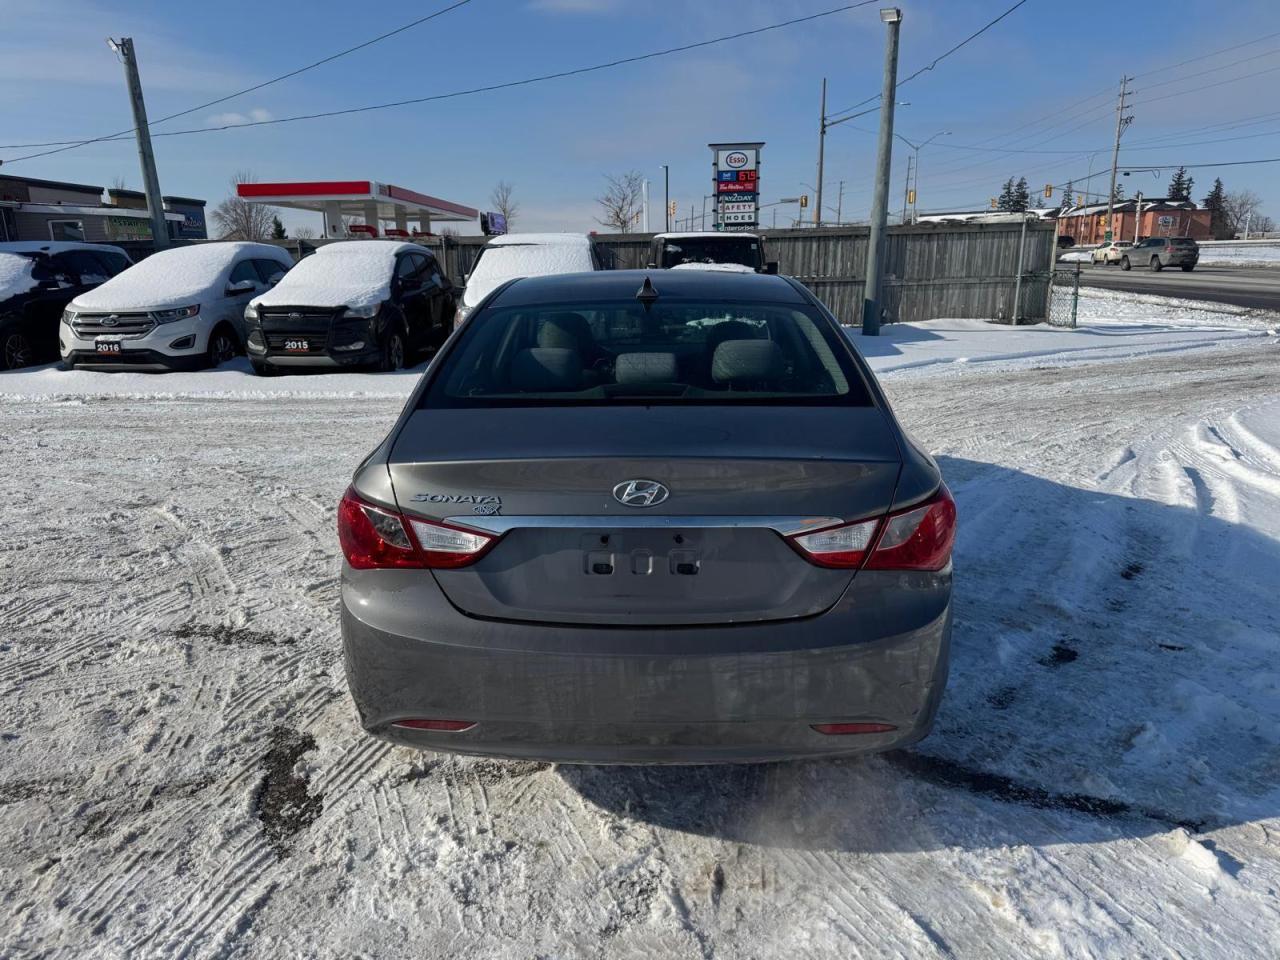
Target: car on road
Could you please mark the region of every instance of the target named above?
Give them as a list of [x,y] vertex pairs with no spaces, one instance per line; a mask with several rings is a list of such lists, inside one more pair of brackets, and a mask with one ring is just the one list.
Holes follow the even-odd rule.
[[493,237],[479,252],[465,280],[465,289],[459,299],[454,324],[459,325],[491,291],[508,280],[519,277],[542,276],[590,271],[603,269],[601,257],[590,237],[584,234],[566,233],[544,233],[540,234],[512,234]]
[[435,357],[390,433],[358,469],[339,506],[342,630],[347,678],[363,727],[376,737],[424,749],[559,761],[616,763],[753,761],[883,750],[915,742],[930,731],[948,673],[955,505],[934,460],[902,429],[871,371],[827,309],[791,278],[696,271],[605,271],[515,280],[495,291]]
[[683,233],[661,233],[654,236],[650,244],[648,266],[652,268],[697,267],[709,265],[730,265],[744,267],[754,272],[774,274],[778,269],[777,261],[767,261],[764,240],[758,234],[742,232],[687,232]]
[[58,323],[67,304],[78,295],[96,287],[131,266],[132,262],[125,250],[115,246],[70,242],[0,242],[0,369],[14,369],[32,364],[58,360]]
[[388,372],[405,366],[422,351],[440,346],[448,335],[456,308],[454,288],[431,252],[419,244],[384,240],[356,240],[326,244],[304,259],[275,288],[250,302],[244,313],[249,330],[247,349],[255,374],[270,375],[284,369],[304,367],[333,369],[372,366]]
[[283,248],[267,244],[238,242],[211,242],[171,248],[155,253],[87,293],[75,297],[64,312],[58,334],[61,357],[68,366],[97,369],[179,370],[218,366],[244,351],[243,311],[249,299],[273,286],[292,267],[293,259]]
[[1185,272],[1192,272],[1199,260],[1199,245],[1194,239],[1187,237],[1175,237],[1173,238],[1148,238],[1140,241],[1122,254],[1120,264],[1122,270],[1129,270],[1134,266],[1145,266],[1157,273],[1168,266],[1178,266]]
[[1133,241],[1108,241],[1092,251],[1090,256],[1092,264],[1119,264],[1124,253],[1134,246]]

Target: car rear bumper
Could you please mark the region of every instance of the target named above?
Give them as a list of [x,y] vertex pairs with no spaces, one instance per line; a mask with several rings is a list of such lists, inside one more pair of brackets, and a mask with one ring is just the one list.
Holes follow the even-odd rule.
[[[347,677],[364,728],[377,737],[419,748],[505,757],[592,763],[675,763],[740,762],[840,755],[889,749],[918,741],[930,731],[946,682],[951,624],[950,574],[861,572],[833,608],[817,617],[754,624],[685,628],[609,628],[501,622],[470,617],[456,610],[423,571],[359,571],[343,568],[342,625]],[[891,723],[891,732],[826,736],[811,725],[834,722]],[[393,723],[410,718],[465,720],[475,725],[458,733],[393,727]]]

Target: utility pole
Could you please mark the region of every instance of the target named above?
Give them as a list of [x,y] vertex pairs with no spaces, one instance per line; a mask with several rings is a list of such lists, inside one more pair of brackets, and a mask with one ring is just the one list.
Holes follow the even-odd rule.
[[1133,117],[1124,115],[1126,106],[1127,84],[1132,78],[1122,77],[1116,111],[1117,115],[1116,128],[1108,201],[1108,207],[1104,242],[1111,241],[1116,235],[1113,229],[1114,204],[1118,166],[1118,157],[1121,137],[1128,124],[1132,122]]
[[866,261],[862,331],[864,335],[879,335],[881,314],[881,294],[892,145],[900,23],[903,17],[899,8],[888,8],[880,10],[880,17],[887,27],[887,32],[879,127],[877,164]]
[[137,144],[155,249],[160,250],[169,247],[168,228],[156,168],[134,46],[131,38],[124,37],[117,41],[108,38],[108,44],[124,65],[127,85],[131,101]]
[[839,180],[839,186],[836,221],[838,226],[842,221],[842,203],[845,180]]
[[642,181],[642,227],[644,233],[650,233],[649,218],[649,180],[646,179]]
[[667,164],[662,165],[664,173],[664,201],[665,231],[670,232],[671,227],[670,216],[671,218],[669,191],[669,169]]
[[827,129],[826,108],[826,101],[827,81],[825,76],[822,81],[822,87],[820,117],[820,139],[818,157],[816,189],[816,204],[814,214],[814,222],[816,227],[820,227],[822,223],[825,138]]
[[907,156],[907,167],[904,185],[904,196],[901,220],[904,225],[907,221],[907,210],[911,186],[912,156]]
[[1138,191],[1136,195],[1136,210],[1134,230],[1134,243],[1136,244],[1139,240],[1143,200],[1143,195],[1142,191]]

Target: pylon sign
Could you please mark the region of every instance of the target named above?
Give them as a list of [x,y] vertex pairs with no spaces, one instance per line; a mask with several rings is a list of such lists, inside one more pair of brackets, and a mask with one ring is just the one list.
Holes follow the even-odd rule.
[[744,142],[740,143],[715,143],[707,144],[713,153],[713,174],[712,193],[715,199],[713,225],[716,230],[752,230],[759,226],[759,187],[760,153],[765,142]]

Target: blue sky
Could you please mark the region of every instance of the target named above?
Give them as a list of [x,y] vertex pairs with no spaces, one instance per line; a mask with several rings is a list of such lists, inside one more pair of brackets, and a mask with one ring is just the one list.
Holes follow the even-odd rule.
[[[708,190],[711,140],[763,140],[762,201],[809,192],[815,179],[819,87],[828,77],[830,109],[837,110],[878,93],[885,31],[873,6],[706,49],[528,87],[330,119],[155,140],[163,192],[220,201],[235,170],[251,170],[261,180],[378,179],[482,208],[497,180],[511,181],[521,204],[520,229],[592,229],[604,176],[637,169],[653,180],[656,217],[664,162],[683,216]],[[921,151],[920,207],[956,209],[984,204],[1007,176],[1024,175],[1037,188],[1107,166],[1115,93],[1122,70],[1135,75],[1135,121],[1126,135],[1121,164],[1195,163],[1280,156],[1280,5],[1271,0],[1055,3],[1031,0],[1002,23],[900,90],[897,130],[914,141],[951,131]],[[150,117],[159,117],[267,79],[446,6],[446,0],[173,3],[144,0],[0,0],[0,144],[102,135],[131,126],[121,68],[102,38],[129,34],[135,38]],[[476,0],[444,17],[279,84],[157,127],[161,130],[248,117],[279,117],[433,94],[630,56],[830,9],[840,0]],[[1014,0],[905,0],[900,75],[914,72],[1009,6]],[[865,216],[870,202],[876,116],[836,126],[828,135],[827,199],[832,217],[839,181],[845,181],[844,217]],[[17,175],[141,187],[136,152],[131,142],[97,144],[3,168]],[[1280,220],[1280,164],[1193,171],[1198,199],[1218,174],[1229,188],[1249,188],[1264,196],[1264,210]],[[1130,192],[1162,193],[1168,173],[1125,178]],[[900,208],[907,152],[895,149],[891,209]],[[1224,47],[1249,43],[1237,50],[1170,69],[1161,69]],[[285,222],[319,225],[319,216],[289,211]],[[996,147],[1068,153],[997,153]],[[0,148],[0,159],[34,151]]]

